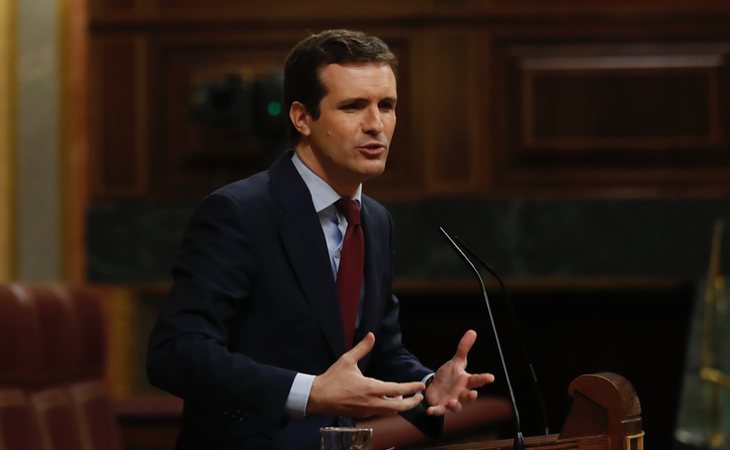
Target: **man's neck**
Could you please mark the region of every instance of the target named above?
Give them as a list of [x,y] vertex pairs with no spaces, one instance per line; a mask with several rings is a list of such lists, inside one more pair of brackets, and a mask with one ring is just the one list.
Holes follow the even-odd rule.
[[354,185],[350,183],[340,183],[328,176],[323,167],[315,155],[311,147],[300,142],[300,143],[296,145],[294,150],[301,161],[305,165],[315,174],[326,183],[342,197],[353,198],[361,187],[361,182]]

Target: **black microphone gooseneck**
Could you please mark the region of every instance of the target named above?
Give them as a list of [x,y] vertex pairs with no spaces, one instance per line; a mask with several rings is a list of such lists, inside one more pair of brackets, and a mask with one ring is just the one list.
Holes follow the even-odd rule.
[[460,240],[458,236],[453,236],[454,241],[479,264],[484,268],[497,280],[506,299],[511,318],[514,325],[517,329],[517,335],[519,338],[522,349],[523,356],[528,366],[532,380],[533,387],[537,396],[541,412],[544,430],[545,435],[549,434],[549,428],[547,410],[543,395],[539,385],[535,371],[524,341],[523,335],[520,329],[512,303],[508,292],[502,280],[493,268],[487,263],[468,246]]
[[459,246],[443,228],[439,227],[440,230],[452,247],[472,270],[476,276],[480,284],[487,309],[492,331],[494,336],[509,393],[512,404],[515,417],[515,424],[516,432],[513,447],[514,450],[524,450],[525,446],[521,428],[519,413],[513,390],[509,376],[506,364],[493,315],[484,281],[479,271]]

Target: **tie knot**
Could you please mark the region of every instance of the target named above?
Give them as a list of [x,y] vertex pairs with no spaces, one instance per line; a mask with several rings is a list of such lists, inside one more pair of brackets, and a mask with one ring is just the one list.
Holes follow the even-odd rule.
[[336,206],[340,213],[344,216],[350,225],[360,225],[360,210],[359,205],[357,201],[345,198],[341,198],[336,202]]

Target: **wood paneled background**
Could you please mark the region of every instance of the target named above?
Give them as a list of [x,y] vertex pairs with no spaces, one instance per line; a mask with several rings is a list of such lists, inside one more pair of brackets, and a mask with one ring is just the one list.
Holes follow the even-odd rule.
[[[684,348],[670,351],[661,342],[683,344],[693,292],[690,285],[704,274],[711,224],[717,216],[730,217],[730,3],[707,0],[551,0],[370,0],[307,0],[89,0],[87,72],[89,177],[86,232],[87,276],[91,282],[114,284],[117,310],[112,341],[117,361],[136,361],[136,367],[115,372],[117,392],[125,396],[147,394],[140,355],[168,278],[169,263],[191,207],[210,190],[265,168],[285,145],[276,117],[266,114],[288,49],[308,32],[329,28],[357,28],[383,37],[400,57],[398,125],[386,174],[366,184],[367,193],[389,205],[399,229],[399,289],[404,300],[404,324],[419,340],[418,330],[437,328],[444,297],[455,312],[471,295],[469,276],[436,234],[436,225],[447,224],[499,265],[517,287],[517,302],[531,322],[528,343],[536,347],[540,368],[556,403],[574,372],[604,368],[622,371],[640,388],[649,447],[667,448],[671,443]],[[613,319],[631,324],[631,334],[614,333]],[[628,360],[616,348],[652,353],[653,360],[634,352]],[[129,448],[155,448],[149,439]],[[565,405],[554,406],[558,424]],[[454,290],[439,278],[457,279]],[[657,366],[668,372],[657,382]],[[434,313],[415,313],[430,304]],[[552,323],[559,324],[561,333],[551,333]]]
[[399,122],[388,173],[368,186],[380,200],[459,194],[511,196],[515,194],[620,195],[626,193],[656,195],[726,195],[730,190],[730,151],[727,128],[730,101],[728,61],[730,42],[728,8],[707,2],[643,2],[629,3],[533,2],[431,1],[374,2],[282,1],[135,2],[91,1],[91,108],[93,199],[194,199],[216,186],[264,168],[282,142],[258,136],[256,128],[228,129],[194,120],[190,112],[197,88],[238,74],[245,84],[279,72],[289,47],[308,31],[331,27],[356,27],[379,35],[392,45],[401,60]]

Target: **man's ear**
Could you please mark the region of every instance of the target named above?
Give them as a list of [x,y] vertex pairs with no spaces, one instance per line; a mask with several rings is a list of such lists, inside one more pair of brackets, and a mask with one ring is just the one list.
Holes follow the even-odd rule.
[[296,102],[292,102],[290,109],[289,114],[290,119],[293,125],[301,135],[305,136],[309,136],[310,132],[310,123],[311,117],[307,111],[305,106],[300,102],[294,101]]

